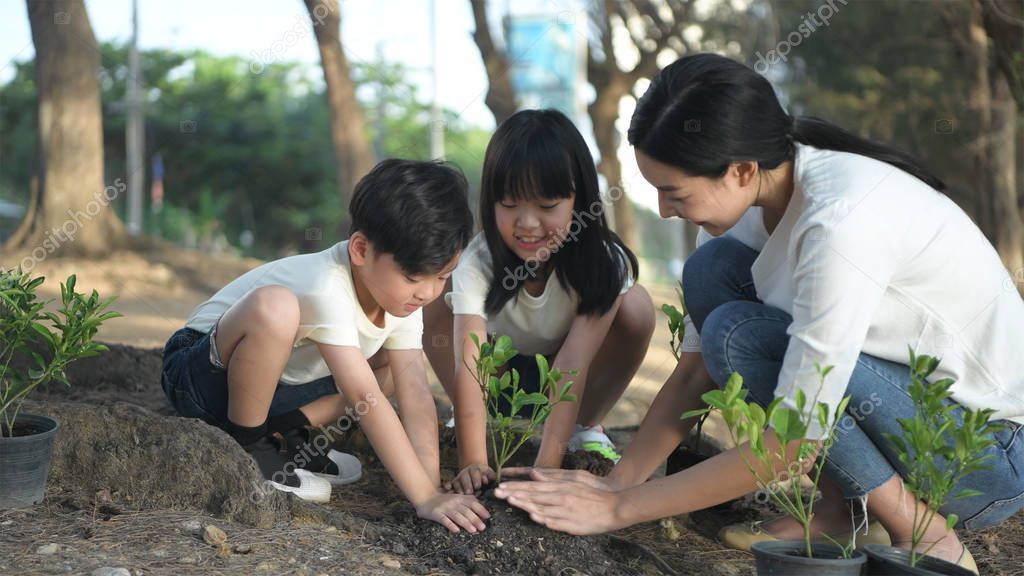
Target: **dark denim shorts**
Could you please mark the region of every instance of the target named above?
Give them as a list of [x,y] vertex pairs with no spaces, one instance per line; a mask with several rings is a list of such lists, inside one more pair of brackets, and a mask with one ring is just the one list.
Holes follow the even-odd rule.
[[[164,347],[161,384],[167,398],[178,414],[185,417],[198,418],[214,426],[224,428],[228,420],[228,395],[227,372],[211,360],[211,334],[183,327],[171,336]],[[308,383],[297,385],[279,383],[269,409],[269,416],[291,411],[327,395],[338,393],[332,375]]]

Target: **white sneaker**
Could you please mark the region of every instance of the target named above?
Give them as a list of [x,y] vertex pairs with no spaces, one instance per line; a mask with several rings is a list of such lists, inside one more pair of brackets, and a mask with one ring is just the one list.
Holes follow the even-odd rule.
[[327,481],[333,486],[337,486],[349,484],[360,480],[362,475],[362,470],[361,463],[355,456],[332,449],[328,453],[326,457],[334,466],[329,465],[322,471],[318,472],[314,472],[314,475]]
[[608,436],[604,433],[603,426],[599,425],[595,425],[590,427],[584,427],[580,425],[576,425],[575,430],[569,440],[568,447],[568,451],[573,452],[580,450],[591,452],[595,452],[616,463],[621,459],[621,455],[617,451],[614,444]]
[[270,480],[267,481],[274,489],[295,494],[299,499],[319,503],[326,503],[330,501],[332,487],[331,483],[324,479],[319,477],[313,473],[303,469],[296,468],[294,473],[298,478],[299,482],[299,486],[293,487]]

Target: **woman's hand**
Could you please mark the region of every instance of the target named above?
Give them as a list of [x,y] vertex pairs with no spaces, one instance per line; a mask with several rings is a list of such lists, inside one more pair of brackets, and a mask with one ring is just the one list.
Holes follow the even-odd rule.
[[619,491],[620,487],[610,478],[598,476],[584,470],[566,470],[554,468],[519,467],[503,468],[503,476],[509,476],[528,477],[536,481],[558,481],[579,483],[602,491],[611,492]]
[[[500,483],[494,495],[527,512],[533,521],[550,529],[576,535],[600,534],[628,526],[620,511],[624,500],[620,493],[603,490],[582,482],[547,480],[529,482],[513,481]],[[543,476],[544,472],[534,471],[531,476],[537,472]]]

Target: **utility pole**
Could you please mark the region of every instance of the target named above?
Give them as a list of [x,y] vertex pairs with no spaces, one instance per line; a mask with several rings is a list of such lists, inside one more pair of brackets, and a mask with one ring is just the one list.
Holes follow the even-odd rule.
[[429,16],[431,56],[432,86],[431,127],[430,154],[432,159],[443,159],[445,155],[444,124],[439,99],[439,76],[437,52],[437,33],[436,0],[430,0],[429,4],[430,18]]
[[129,52],[129,71],[128,76],[126,137],[128,198],[127,203],[127,229],[130,235],[139,235],[142,231],[143,209],[143,185],[145,174],[143,161],[144,149],[144,122],[141,99],[141,70],[138,49],[138,0],[133,0],[132,37]]

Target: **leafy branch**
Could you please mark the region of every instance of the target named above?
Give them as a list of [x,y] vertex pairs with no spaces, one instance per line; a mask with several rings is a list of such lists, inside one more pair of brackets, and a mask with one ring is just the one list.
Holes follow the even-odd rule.
[[88,297],[75,291],[76,276],[71,274],[61,286],[60,306],[56,312],[46,311],[46,305],[51,301],[40,301],[35,290],[45,281],[44,277],[33,278],[20,270],[0,270],[0,372],[0,436],[13,435],[14,424],[22,404],[27,397],[38,385],[56,380],[70,387],[65,371],[67,366],[77,359],[94,356],[107,350],[106,346],[92,341],[100,325],[107,320],[121,315],[116,312],[106,310],[114,299],[101,300],[95,289]]
[[[987,409],[975,410],[963,408],[962,422],[955,417],[954,412],[960,405],[949,401],[952,395],[950,389],[956,380],[945,378],[932,383],[927,379],[939,367],[940,359],[925,355],[917,356],[910,348],[910,383],[908,391],[915,405],[915,418],[896,419],[902,431],[902,436],[886,433],[885,438],[892,443],[900,461],[908,468],[908,474],[904,481],[906,489],[926,504],[926,512],[921,515],[915,506],[912,534],[911,566],[915,566],[921,556],[926,555],[939,541],[935,542],[919,553],[918,548],[939,511],[947,500],[981,495],[980,490],[964,489],[950,496],[960,481],[969,474],[989,467],[984,463],[993,456],[986,452],[997,443],[992,436],[1004,426],[988,422],[995,410]],[[950,514],[946,519],[946,529],[951,531],[958,521],[957,514]]]

